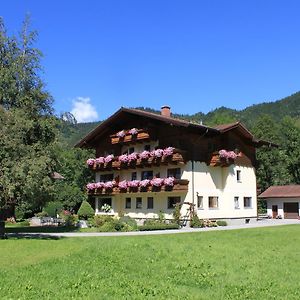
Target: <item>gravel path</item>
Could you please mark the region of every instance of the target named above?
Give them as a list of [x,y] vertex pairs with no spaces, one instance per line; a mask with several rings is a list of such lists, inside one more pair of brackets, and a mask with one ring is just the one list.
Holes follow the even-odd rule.
[[37,238],[43,238],[51,237],[55,238],[64,237],[103,237],[107,236],[111,237],[116,236],[131,236],[150,235],[173,234],[213,231],[228,230],[243,229],[264,227],[275,226],[296,224],[300,224],[300,220],[277,220],[267,219],[265,220],[261,220],[254,223],[237,225],[233,225],[221,227],[201,228],[183,228],[179,230],[168,230],[146,231],[122,232],[110,232],[100,233],[96,232],[86,233],[75,232],[57,233],[20,233],[16,234],[10,233],[6,235],[10,236],[26,237]]

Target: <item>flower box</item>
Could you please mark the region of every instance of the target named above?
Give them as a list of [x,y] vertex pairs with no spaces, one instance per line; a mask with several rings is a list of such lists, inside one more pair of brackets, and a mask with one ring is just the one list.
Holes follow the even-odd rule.
[[144,129],[139,129],[133,128],[129,130],[123,130],[117,133],[110,136],[112,145],[113,144],[122,143],[128,143],[142,140],[146,140],[150,138],[150,136],[148,132]]

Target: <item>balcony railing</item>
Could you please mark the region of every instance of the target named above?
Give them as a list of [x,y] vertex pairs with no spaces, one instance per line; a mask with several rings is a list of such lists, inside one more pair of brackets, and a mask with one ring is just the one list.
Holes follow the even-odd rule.
[[97,196],[98,195],[107,195],[126,194],[135,193],[156,192],[162,192],[183,191],[187,191],[188,189],[189,180],[181,179],[175,179],[174,182],[173,186],[161,185],[163,186],[153,186],[149,185],[145,187],[140,186],[136,187],[131,187],[123,188],[123,189],[117,186],[116,186],[109,188],[95,188],[97,189],[88,190],[88,194],[91,195]]
[[241,153],[237,154],[233,151],[219,150],[221,151],[217,151],[213,152],[209,161],[209,165],[214,167],[218,166],[225,167],[231,166],[230,165],[235,163],[236,159],[240,157],[242,155]]
[[141,168],[155,166],[172,164],[176,165],[185,163],[185,152],[178,149],[174,149],[172,155],[163,155],[160,157],[152,156],[143,158],[138,152],[137,154],[137,158],[132,160],[126,160],[126,159],[122,161],[119,156],[112,158],[110,162],[105,162],[105,159],[94,159],[88,162],[88,167],[93,170],[98,171],[115,169],[113,170],[130,169]]

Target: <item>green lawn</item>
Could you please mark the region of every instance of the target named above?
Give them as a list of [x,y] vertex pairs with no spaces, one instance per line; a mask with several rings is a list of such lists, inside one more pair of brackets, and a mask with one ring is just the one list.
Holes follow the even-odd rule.
[[12,239],[0,241],[0,299],[9,299],[142,299],[146,298],[169,299],[300,299],[300,225],[240,230],[193,233],[187,234],[152,236],[75,238],[66,238],[58,240]]

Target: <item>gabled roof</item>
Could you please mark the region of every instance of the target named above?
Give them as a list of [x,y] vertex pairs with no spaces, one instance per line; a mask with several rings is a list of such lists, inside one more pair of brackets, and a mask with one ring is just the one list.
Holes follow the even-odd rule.
[[96,127],[95,129],[90,132],[81,140],[74,147],[81,147],[103,132],[103,130],[109,126],[113,122],[119,118],[124,114],[128,114],[148,118],[162,122],[168,124],[181,127],[198,129],[202,132],[209,132],[215,134],[220,134],[219,130],[214,128],[191,122],[184,120],[171,117],[167,117],[162,115],[157,114],[136,109],[131,109],[122,107],[115,113]]
[[284,186],[272,186],[258,196],[260,198],[296,198],[300,197],[300,185],[286,185]]

